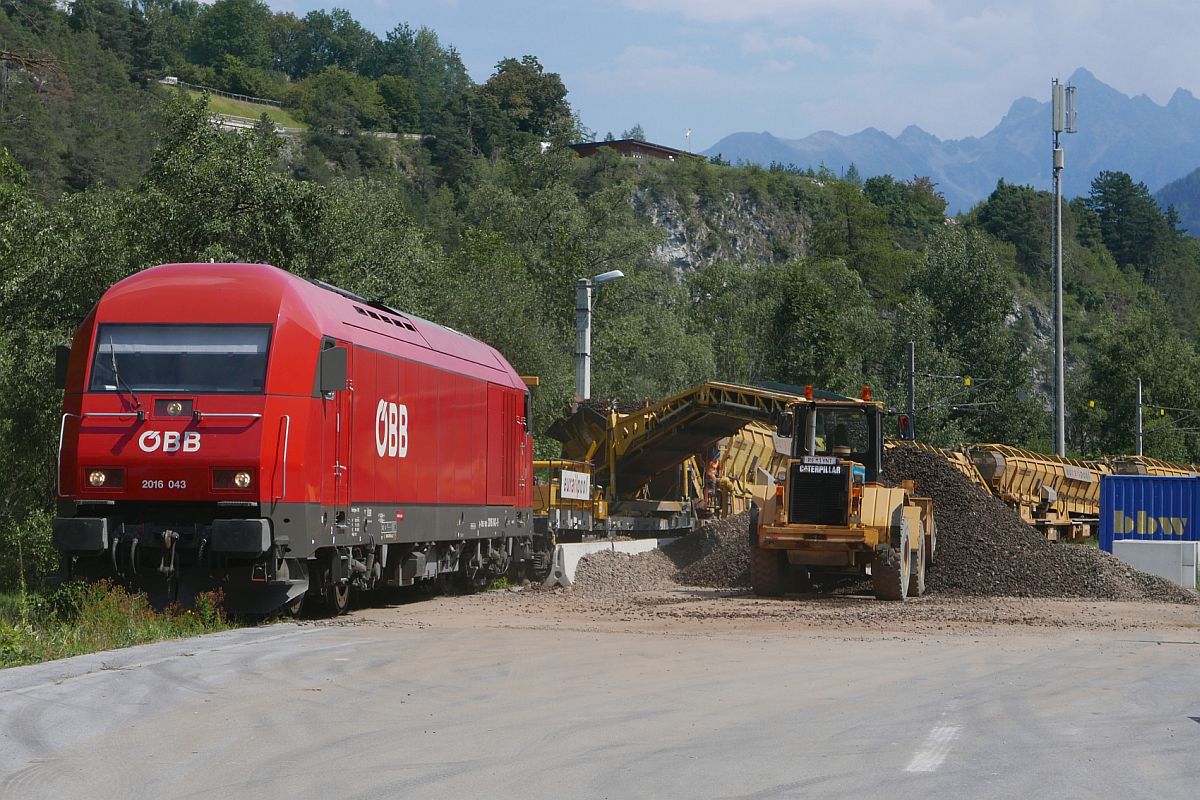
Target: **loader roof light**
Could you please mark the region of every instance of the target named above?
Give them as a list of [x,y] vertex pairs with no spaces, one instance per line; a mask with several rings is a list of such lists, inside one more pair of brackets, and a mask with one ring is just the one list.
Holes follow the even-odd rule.
[[804,396],[806,400],[811,401],[814,395],[812,385],[805,385],[804,390]]

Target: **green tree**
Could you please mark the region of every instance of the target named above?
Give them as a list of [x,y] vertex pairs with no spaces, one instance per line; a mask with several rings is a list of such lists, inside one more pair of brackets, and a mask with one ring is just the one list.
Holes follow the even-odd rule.
[[310,12],[304,17],[301,38],[295,50],[296,56],[289,73],[295,79],[317,74],[328,67],[336,66],[349,72],[367,74],[378,39],[358,22],[344,9],[335,8],[330,13],[320,9]]
[[633,127],[622,132],[620,139],[642,141],[646,141],[646,135],[641,123],[636,123]]
[[209,122],[205,98],[190,99],[180,95],[166,110],[167,129],[146,175],[131,203],[129,229],[136,239],[143,263],[221,259],[257,261],[299,270],[303,268],[303,256],[322,209],[322,194],[318,186],[294,181],[279,168],[279,139],[217,131]]
[[195,63],[216,67],[226,55],[235,56],[248,66],[254,68],[265,68],[271,64],[271,53],[268,31],[272,13],[266,3],[261,0],[217,0],[205,10],[196,22],[189,50],[189,56]]
[[[1197,381],[1200,365],[1195,346],[1160,323],[1166,313],[1161,300],[1145,293],[1141,306],[1128,309],[1124,314],[1108,312],[1093,326],[1089,341],[1091,356],[1084,372],[1079,392],[1075,394],[1069,428],[1073,445],[1094,455],[1132,453],[1134,448],[1137,379],[1142,378],[1145,401],[1150,404],[1175,408],[1200,408],[1200,386]],[[1185,418],[1172,411],[1161,417],[1147,413],[1145,454],[1163,459],[1190,462],[1200,457],[1200,444],[1183,429],[1192,427]],[[1095,401],[1096,407],[1091,408],[1086,401]]]
[[1093,180],[1087,201],[1088,207],[1097,214],[1103,241],[1120,266],[1135,268],[1152,285],[1156,285],[1165,262],[1169,259],[1176,237],[1144,183],[1135,183],[1127,173],[1103,171]]
[[965,374],[973,378],[972,386],[953,398],[959,426],[976,441],[1029,442],[1043,435],[1044,425],[1033,398],[1032,371],[1025,345],[1016,331],[1008,326],[1007,319],[1015,304],[1006,274],[988,237],[977,231],[947,228],[930,239],[924,262],[908,276],[909,291],[928,297],[934,313],[929,322],[934,338]]
[[403,77],[389,74],[380,77],[377,84],[380,95],[391,125],[391,129],[398,132],[418,132],[420,123],[420,105],[415,88],[411,81]]
[[447,108],[458,101],[466,90],[474,86],[458,53],[454,48],[442,46],[435,32],[427,28],[414,29],[407,25],[400,25],[389,32],[382,43],[375,48],[370,75],[375,78],[388,74],[400,76],[412,82],[420,108],[420,131],[429,133],[442,122]]
[[[900,234],[910,234],[905,238],[909,246],[915,246],[931,233],[944,224],[946,203],[944,196],[936,190],[936,185],[927,177],[916,176],[910,181],[896,181],[889,175],[868,178],[862,185],[863,192],[870,202],[886,211],[888,222]],[[848,172],[846,181],[852,185],[858,185]]]
[[513,122],[517,130],[542,138],[568,142],[574,138],[575,129],[571,109],[566,100],[567,90],[558,74],[545,72],[543,67],[535,56],[527,55],[520,59],[506,58],[498,63],[494,73],[479,91],[484,95],[494,100],[499,107]]
[[389,114],[377,84],[369,78],[332,66],[296,84],[289,95],[289,101],[311,125],[334,132],[353,132],[361,129],[376,130],[390,127]]
[[1050,279],[1050,252],[1053,199],[1049,193],[1037,191],[1031,187],[1008,184],[1001,179],[987,200],[972,213],[973,219],[985,230],[996,238],[1014,244],[1016,267],[1033,279],[1044,284]]
[[808,384],[837,391],[853,390],[867,372],[868,349],[865,343],[877,340],[879,319],[872,312],[872,303],[859,275],[840,260],[822,259],[789,262],[781,282],[779,302],[774,313],[773,335],[768,343],[770,377],[781,382],[801,385]]
[[748,383],[768,377],[770,372],[769,353],[774,335],[775,312],[783,294],[782,290],[788,271],[783,265],[766,262],[739,263],[721,261],[699,268],[683,277],[691,296],[693,305],[689,329],[692,335],[710,341],[714,359],[714,378],[741,383]]

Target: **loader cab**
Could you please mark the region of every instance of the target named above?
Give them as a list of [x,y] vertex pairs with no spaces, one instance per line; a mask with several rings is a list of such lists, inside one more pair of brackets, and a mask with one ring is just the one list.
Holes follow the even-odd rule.
[[875,403],[852,401],[841,402],[812,401],[795,404],[794,413],[793,456],[797,458],[820,456],[848,460],[863,465],[868,483],[877,481],[882,465],[882,407]]

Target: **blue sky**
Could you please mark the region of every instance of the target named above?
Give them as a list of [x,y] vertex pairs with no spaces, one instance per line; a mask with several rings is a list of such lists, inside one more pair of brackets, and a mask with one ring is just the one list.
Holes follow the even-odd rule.
[[[996,125],[1014,99],[1025,95],[1048,100],[1051,77],[1066,78],[1081,65],[1120,91],[1165,103],[1178,86],[1200,94],[1200,9],[1194,0],[1009,0],[1005,2],[926,0],[594,0],[584,3],[536,2],[532,0],[340,0],[267,0],[272,8],[302,15],[315,8],[344,7],[365,26],[381,36],[400,22],[434,29],[443,43],[457,48],[474,80],[485,81],[501,58],[531,54],[564,79],[572,106],[599,136],[642,124],[650,141],[702,151],[732,132],[765,130],[783,138],[799,138],[824,129],[846,134],[871,126],[895,135],[912,123],[943,139],[982,135]],[[1080,120],[1086,120],[1086,97],[1079,97]]]

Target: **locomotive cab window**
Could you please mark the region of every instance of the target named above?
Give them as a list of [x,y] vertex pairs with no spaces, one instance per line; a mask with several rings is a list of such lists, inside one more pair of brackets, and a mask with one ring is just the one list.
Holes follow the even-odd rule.
[[89,389],[94,392],[142,391],[258,394],[264,391],[271,325],[101,324],[98,330],[92,365]]

